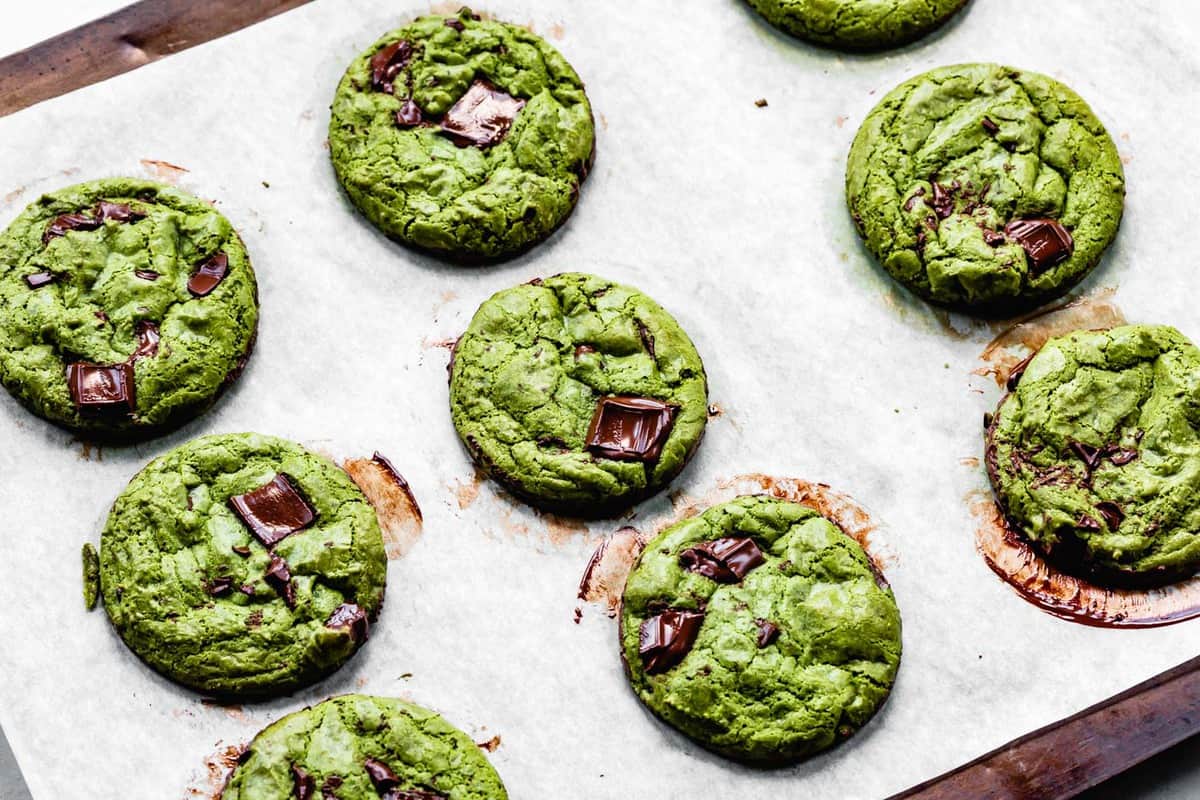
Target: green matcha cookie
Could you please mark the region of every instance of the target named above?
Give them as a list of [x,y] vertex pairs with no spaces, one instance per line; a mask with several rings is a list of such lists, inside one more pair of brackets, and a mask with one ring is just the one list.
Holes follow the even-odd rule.
[[0,382],[34,413],[69,429],[102,438],[133,439],[161,433],[202,413],[239,375],[250,353],[257,327],[258,306],[255,276],[242,242],[226,218],[207,203],[168,186],[138,179],[118,178],[80,184],[46,195],[27,208],[0,237]]
[[888,94],[863,122],[850,151],[847,169],[847,202],[867,247],[892,277],[928,301],[989,315],[1015,313],[1063,294],[1086,276],[1115,237],[1122,215],[1125,182],[1118,151],[1105,129],[1083,100],[1066,86],[1046,76],[992,64],[969,64],[939,68],[910,79]]
[[153,461],[136,475],[114,504],[101,538],[100,581],[105,608],[124,642],[150,666],[172,680],[202,692],[225,696],[277,695],[315,681],[334,671],[362,645],[383,601],[386,573],[384,546],[375,511],[351,479],[333,463],[290,442],[256,433],[207,436],[187,443]]
[[1012,528],[1064,569],[1103,584],[1147,587],[1179,580],[1200,571],[1200,351],[1173,327],[1152,325],[1130,325],[1103,331],[1079,331],[1050,341],[1010,379],[1010,393],[1003,399],[988,428],[986,461],[994,490]]
[[253,739],[228,778],[218,800],[316,800],[324,798],[354,800],[506,800],[507,794],[499,777],[471,739],[434,712],[398,699],[353,694],[336,697],[289,715],[268,726]]
[[566,273],[501,291],[482,304],[455,349],[450,378],[450,405],[455,428],[478,465],[515,495],[544,509],[588,515],[614,513],[663,488],[681,471],[700,442],[707,419],[707,385],[703,365],[690,339],[666,311],[640,292],[593,275]]
[[512,256],[545,239],[569,217],[593,160],[595,135],[591,108],[579,76],[555,49],[528,30],[506,23],[482,20],[465,8],[456,16],[426,16],[386,35],[351,63],[334,96],[329,138],[334,169],[353,204],[384,233],[407,244],[457,260],[475,262]]
[[898,46],[914,41],[942,25],[965,5],[968,0],[748,0],[749,4],[774,26],[792,35],[820,44],[847,50],[875,50]]
[[620,633],[622,657],[634,692],[658,717],[707,748],[737,760],[771,765],[792,762],[834,745],[864,725],[887,698],[901,659],[901,620],[894,596],[859,545],[828,520],[806,506],[763,496],[744,496],[673,525],[649,542],[628,577],[623,598]]

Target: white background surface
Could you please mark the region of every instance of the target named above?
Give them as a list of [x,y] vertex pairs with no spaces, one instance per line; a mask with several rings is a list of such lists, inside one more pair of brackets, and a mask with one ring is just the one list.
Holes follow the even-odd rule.
[[[96,797],[176,798],[205,785],[205,759],[284,713],[345,690],[401,695],[435,708],[481,740],[499,732],[504,743],[491,757],[514,797],[727,798],[773,794],[868,799],[897,791],[1197,654],[1197,623],[1139,632],[1091,629],[1055,620],[1023,602],[992,575],[975,552],[966,496],[987,486],[982,471],[959,463],[981,451],[980,417],[998,398],[995,387],[969,376],[992,328],[931,310],[893,286],[859,245],[841,198],[844,156],[857,125],[883,93],[911,74],[945,63],[993,59],[1055,75],[1082,93],[1109,127],[1127,161],[1128,211],[1117,244],[1080,292],[1109,286],[1130,320],[1170,322],[1199,339],[1191,231],[1200,156],[1196,38],[1200,7],[1188,2],[1056,0],[981,0],[930,41],[897,53],[856,58],[808,47],[774,33],[737,1],[494,2],[484,9],[532,26],[560,48],[587,81],[599,124],[598,161],[573,219],[553,240],[513,263],[486,269],[453,268],[408,252],[373,232],[338,192],[323,144],[329,99],[346,63],[381,32],[428,8],[422,1],[320,0],[309,7],[0,121],[0,225],[43,192],[68,183],[118,173],[144,174],[141,158],[186,166],[181,186],[215,201],[243,233],[258,273],[263,307],[258,349],[245,374],[215,412],[167,438],[133,448],[89,449],[0,396],[1,584],[0,717],[36,798],[70,797],[83,785]],[[905,657],[894,695],[878,718],[845,746],[793,769],[756,773],[708,755],[644,714],[624,684],[611,621],[592,607],[573,625],[575,585],[594,543],[614,522],[575,530],[515,505],[484,486],[473,504],[458,501],[474,472],[454,436],[446,408],[445,351],[430,344],[459,334],[481,299],[510,284],[567,269],[585,269],[637,285],[675,313],[707,362],[714,401],[726,408],[675,489],[700,500],[725,476],[756,471],[822,480],[855,496],[885,526],[878,537],[897,557],[887,571],[904,615]],[[294,697],[237,709],[215,707],[153,675],[122,647],[100,611],[87,615],[79,595],[78,550],[84,540],[97,542],[108,505],[147,460],[198,434],[248,429],[282,435],[340,454],[386,453],[409,478],[425,511],[425,536],[407,557],[390,565],[388,601],[369,646],[335,677]],[[9,51],[118,4],[61,2],[53,9],[6,10],[0,45]],[[674,512],[667,495],[641,505],[632,523],[649,532]]]

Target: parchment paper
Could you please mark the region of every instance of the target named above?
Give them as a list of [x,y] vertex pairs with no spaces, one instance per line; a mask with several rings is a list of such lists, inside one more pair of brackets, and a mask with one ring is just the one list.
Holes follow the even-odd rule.
[[[857,57],[811,48],[775,33],[737,0],[496,1],[483,9],[532,26],[559,47],[585,78],[598,115],[598,160],[574,218],[553,240],[513,263],[487,269],[456,268],[413,254],[379,236],[339,195],[324,146],[328,103],[345,65],[381,32],[430,7],[411,0],[322,0],[293,13],[0,121],[0,224],[55,186],[112,174],[157,174],[216,202],[244,235],[261,283],[262,321],[257,351],[242,379],[215,411],[171,436],[136,447],[99,449],[80,443],[0,396],[0,622],[0,718],[36,798],[88,796],[131,800],[206,796],[225,769],[215,757],[284,713],[347,690],[400,695],[437,709],[481,741],[501,736],[492,758],[515,798],[881,797],[1090,704],[1197,653],[1200,627],[1192,623],[1148,631],[1097,630],[1054,619],[1025,602],[993,576],[975,551],[969,501],[987,486],[981,467],[981,415],[999,399],[993,382],[970,375],[995,327],[932,310],[892,285],[859,244],[842,200],[843,160],[856,127],[881,95],[909,75],[945,63],[992,59],[1058,76],[1083,94],[1110,128],[1127,162],[1128,212],[1116,245],[1080,292],[1116,287],[1113,299],[1131,320],[1170,322],[1196,339],[1194,234],[1200,152],[1196,4],[1145,0],[979,0],[939,35],[897,54]],[[825,481],[870,509],[904,618],[905,657],[893,696],[881,714],[848,744],[793,769],[754,772],[707,754],[646,714],[626,686],[617,654],[615,622],[591,605],[574,621],[576,583],[596,542],[623,523],[649,533],[732,476],[751,472]],[[88,614],[80,598],[79,547],[97,539],[111,501],[144,462],[197,435],[251,429],[290,437],[339,456],[386,453],[411,483],[425,513],[423,538],[391,565],[386,606],[369,645],[337,675],[308,691],[269,703],[222,709],[155,676],[124,648],[100,611]],[[443,342],[459,334],[479,302],[502,287],[562,270],[591,270],[646,290],[676,315],[705,359],[720,415],[673,493],[642,504],[629,519],[583,525],[535,514],[478,482],[449,422]]]

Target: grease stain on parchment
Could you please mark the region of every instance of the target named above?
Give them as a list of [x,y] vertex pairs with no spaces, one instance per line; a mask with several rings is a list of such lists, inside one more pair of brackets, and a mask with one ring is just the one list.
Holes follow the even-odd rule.
[[1013,369],[1030,355],[1038,350],[1050,339],[1078,330],[1104,329],[1126,324],[1126,317],[1112,299],[1116,289],[1102,288],[1068,302],[1019,319],[997,332],[979,356],[982,366],[972,372],[976,375],[993,378],[998,386],[1004,386]]
[[1063,572],[1049,563],[1007,524],[990,491],[978,489],[968,493],[965,499],[969,510],[976,523],[976,546],[988,566],[1026,601],[1059,618],[1097,627],[1128,628],[1156,627],[1176,623],[1200,616],[1200,576],[1161,588],[1146,590],[1107,589]]
[[216,800],[220,795],[230,774],[237,765],[240,758],[245,749],[245,745],[223,745],[219,740],[217,744],[218,750],[206,758],[202,773],[196,774],[184,795],[185,800]]
[[737,494],[762,493],[810,507],[834,523],[861,546],[880,572],[899,563],[899,558],[893,547],[880,536],[879,526],[868,511],[848,494],[832,489],[828,484],[797,478],[772,476],[760,473],[750,473],[719,481],[718,488],[727,492],[732,490]]
[[156,179],[173,186],[178,184],[184,174],[191,172],[187,168],[164,161],[152,159],[141,159],[140,162],[147,174]]
[[387,459],[377,453],[372,458],[353,458],[344,460],[341,465],[367,497],[375,509],[383,535],[388,560],[400,558],[410,551],[423,533],[423,515],[409,484]]

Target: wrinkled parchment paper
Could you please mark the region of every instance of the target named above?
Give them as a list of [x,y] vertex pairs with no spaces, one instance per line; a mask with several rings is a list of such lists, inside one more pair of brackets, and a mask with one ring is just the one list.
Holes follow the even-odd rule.
[[[1057,620],[1026,603],[991,573],[975,550],[970,504],[982,495],[981,417],[999,398],[994,382],[971,374],[998,327],[932,310],[895,287],[860,246],[842,201],[843,160],[856,127],[880,96],[907,76],[941,64],[990,59],[1052,74],[1079,90],[1109,127],[1127,163],[1128,213],[1115,248],[1077,294],[1109,289],[1129,320],[1170,322],[1200,339],[1194,292],[1200,61],[1193,43],[1200,6],[1144,0],[976,0],[962,17],[922,44],[890,55],[848,56],[812,48],[774,33],[738,0],[493,1],[481,9],[533,27],[561,49],[587,81],[598,119],[598,159],[575,216],[550,242],[506,266],[472,269],[444,265],[391,244],[356,215],[337,189],[325,147],[328,103],[345,65],[380,33],[429,8],[417,0],[322,0],[263,24],[0,121],[0,224],[48,189],[120,172],[161,177],[216,202],[242,232],[259,274],[263,313],[257,351],[241,381],[212,413],[168,437],[132,448],[91,447],[31,416],[6,395],[0,398],[0,718],[36,798],[88,796],[155,799],[209,796],[225,771],[220,756],[276,717],[339,692],[402,695],[436,709],[484,743],[514,798],[883,797],[1196,655],[1200,628],[1194,623],[1147,631],[1098,630]],[[795,768],[757,772],[711,756],[648,716],[627,688],[617,655],[615,622],[589,604],[575,623],[577,581],[597,541],[626,523],[646,532],[715,496],[722,481],[747,472],[825,481],[869,509],[904,618],[905,655],[895,693],[880,715],[846,745]],[[293,438],[340,457],[382,451],[407,476],[424,511],[423,537],[390,566],[386,606],[368,646],[338,674],[306,692],[268,703],[222,708],[156,677],[122,646],[101,612],[86,613],[80,595],[79,546],[96,541],[111,501],[143,463],[195,435],[251,429]],[[480,483],[454,435],[447,409],[445,342],[462,331],[479,302],[502,287],[561,270],[589,270],[641,287],[675,314],[707,361],[716,415],[697,458],[672,489],[621,520],[585,524],[538,515]]]

